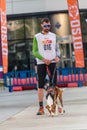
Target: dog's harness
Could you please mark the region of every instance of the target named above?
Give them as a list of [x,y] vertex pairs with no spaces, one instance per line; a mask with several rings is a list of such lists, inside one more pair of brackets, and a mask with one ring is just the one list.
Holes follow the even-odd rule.
[[46,98],[47,99],[49,95],[52,97],[52,98],[54,102],[54,93],[55,93],[53,88],[49,88],[47,91]]

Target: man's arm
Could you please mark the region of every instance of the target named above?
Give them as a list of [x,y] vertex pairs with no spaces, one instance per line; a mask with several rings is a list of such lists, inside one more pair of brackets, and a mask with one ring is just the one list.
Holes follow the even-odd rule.
[[38,49],[38,45],[36,37],[34,37],[33,42],[33,46],[32,51],[34,56],[39,59],[42,60],[43,60],[43,57],[39,54]]

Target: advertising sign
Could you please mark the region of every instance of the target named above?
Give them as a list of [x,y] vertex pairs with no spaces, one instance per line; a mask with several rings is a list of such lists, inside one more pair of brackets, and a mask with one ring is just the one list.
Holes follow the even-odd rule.
[[3,67],[3,73],[7,73],[8,71],[8,51],[7,36],[7,27],[6,12],[6,0],[0,0],[0,56],[2,59],[1,58],[2,63],[0,63],[0,65],[4,66]]
[[75,63],[76,67],[84,67],[84,58],[83,49],[82,36],[81,29],[80,20],[80,16],[78,6],[78,1],[76,0],[67,0],[69,15],[69,17],[71,29],[72,36],[74,49],[75,55]]

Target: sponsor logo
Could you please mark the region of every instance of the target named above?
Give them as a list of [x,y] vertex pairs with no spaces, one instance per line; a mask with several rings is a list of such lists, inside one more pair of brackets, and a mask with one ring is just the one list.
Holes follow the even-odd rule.
[[6,13],[2,11],[1,12],[1,35],[2,49],[2,55],[6,55],[7,57],[8,53],[7,40],[7,31],[6,18]]
[[75,59],[76,67],[84,67],[84,59],[83,50],[82,37],[81,28],[80,21],[80,17],[79,13],[78,4],[77,0],[67,0],[69,12],[69,16],[71,29],[72,35],[73,43],[75,54]]
[[77,6],[77,2],[76,2],[72,5],[69,4],[69,16],[73,18],[73,19],[77,19],[76,18],[79,14],[78,7]]
[[43,41],[42,39],[42,44],[52,44],[52,40],[48,39],[44,39]]
[[79,17],[79,13],[77,5],[77,2],[76,2],[72,5],[69,4],[69,16],[71,20],[70,24],[72,29],[72,35],[74,43],[74,49],[82,49],[83,48],[82,43],[82,38],[81,34],[82,36],[81,32],[80,21]]

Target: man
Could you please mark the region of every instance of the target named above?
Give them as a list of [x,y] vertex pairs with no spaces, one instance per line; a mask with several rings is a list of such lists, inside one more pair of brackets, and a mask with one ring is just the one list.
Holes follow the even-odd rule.
[[[43,115],[44,113],[43,101],[44,93],[44,83],[46,75],[46,69],[48,65],[48,68],[51,74],[50,81],[52,80],[52,75],[53,75],[56,63],[57,62],[59,61],[59,56],[58,58],[57,53],[61,54],[60,53],[57,49],[56,39],[56,35],[54,33],[50,32],[50,30],[51,24],[49,19],[48,18],[44,18],[41,23],[42,32],[35,35],[33,41],[33,54],[37,59],[37,65],[38,81],[38,92],[39,108],[39,112],[38,110],[37,115]],[[56,84],[57,78],[57,73],[55,73],[54,83]]]

